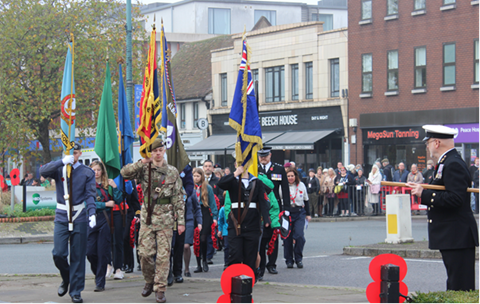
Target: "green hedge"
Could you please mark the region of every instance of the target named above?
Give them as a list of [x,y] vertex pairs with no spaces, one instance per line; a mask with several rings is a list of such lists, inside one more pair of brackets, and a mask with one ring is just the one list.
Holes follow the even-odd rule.
[[432,292],[426,293],[416,292],[416,294],[411,296],[412,300],[412,303],[479,303],[479,290],[473,291],[452,291]]
[[25,217],[44,216],[48,216],[55,215],[55,210],[49,209],[42,209],[32,210],[25,212],[23,212],[23,206],[20,204],[15,204],[14,206],[14,210],[12,211],[10,207],[11,206],[4,206],[3,209],[3,214],[7,215],[9,217]]

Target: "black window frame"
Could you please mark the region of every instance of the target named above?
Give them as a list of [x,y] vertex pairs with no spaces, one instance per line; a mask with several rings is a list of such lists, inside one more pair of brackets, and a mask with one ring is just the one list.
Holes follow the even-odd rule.
[[[339,90],[340,84],[340,73],[339,62],[339,58],[331,58],[333,59],[329,59],[330,67],[330,97],[339,97],[340,95],[340,88]],[[336,83],[333,71],[335,66],[338,73],[338,82],[337,87],[338,85],[338,90],[335,90],[335,85]]]
[[311,60],[310,62],[306,62],[304,63],[305,75],[305,100],[309,100],[313,99],[313,90],[314,92],[313,85],[313,63]]
[[197,129],[198,129],[198,125],[197,125],[199,117],[199,104],[198,102],[194,102],[193,105],[193,116],[194,128]]
[[227,73],[221,73],[220,76],[221,97],[220,99],[221,101],[221,106],[224,107],[228,106],[228,90]]
[[[291,64],[291,100],[294,101],[298,101],[299,99],[299,65],[297,64]],[[293,89],[295,88],[296,90]]]
[[182,129],[186,129],[186,112],[185,114],[186,105],[185,103],[181,103],[180,106],[180,128]]
[[478,39],[474,39],[474,57],[473,55],[474,61],[474,72],[473,83],[475,84],[479,84],[480,73],[479,68],[480,70],[479,63],[479,55],[480,57],[479,50],[479,39],[477,38]]

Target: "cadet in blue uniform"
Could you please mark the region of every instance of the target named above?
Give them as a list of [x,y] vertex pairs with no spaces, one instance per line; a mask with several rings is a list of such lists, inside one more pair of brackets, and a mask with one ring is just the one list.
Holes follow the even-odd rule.
[[[61,298],[69,291],[73,303],[82,303],[81,292],[84,288],[85,278],[86,245],[87,239],[87,219],[92,229],[96,224],[96,209],[95,202],[96,192],[95,175],[92,169],[77,161],[82,154],[80,145],[75,142],[73,155],[67,155],[61,160],[53,161],[41,167],[40,172],[41,176],[53,178],[56,182],[57,204],[54,226],[54,248],[52,252],[55,265],[59,270],[63,281],[58,289],[58,294]],[[73,231],[69,231],[68,224],[67,210],[64,198],[63,167],[68,164],[72,164],[72,191],[69,201],[73,206]],[[70,265],[67,257],[70,255]],[[70,240],[70,253],[68,246]]]
[[424,189],[421,184],[407,183],[412,189],[412,194],[421,197],[422,204],[427,205],[429,242],[429,248],[440,250],[447,273],[447,290],[475,290],[475,246],[478,246],[478,229],[470,205],[470,195],[466,190],[471,184],[471,179],[467,166],[455,148],[453,137],[457,134],[456,130],[440,125],[425,125],[426,135],[424,139],[430,158],[437,162],[433,179],[429,184],[445,186],[445,190],[434,190]]
[[[96,187],[96,216],[97,224],[94,228],[87,227],[87,258],[91,265],[91,269],[95,276],[96,286],[94,292],[100,292],[105,290],[105,280],[107,265],[110,261],[111,239],[108,214],[113,206],[122,202],[122,193],[117,187],[115,183],[112,179],[108,179],[106,169],[103,163],[99,161],[94,161],[90,166],[95,173]],[[112,188],[113,198],[108,194],[109,186]]]

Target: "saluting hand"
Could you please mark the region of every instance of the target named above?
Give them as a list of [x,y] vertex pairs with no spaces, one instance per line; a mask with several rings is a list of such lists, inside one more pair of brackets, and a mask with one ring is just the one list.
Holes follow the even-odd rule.
[[152,158],[150,156],[149,158],[145,158],[141,159],[141,162],[145,164],[150,163],[152,162]]

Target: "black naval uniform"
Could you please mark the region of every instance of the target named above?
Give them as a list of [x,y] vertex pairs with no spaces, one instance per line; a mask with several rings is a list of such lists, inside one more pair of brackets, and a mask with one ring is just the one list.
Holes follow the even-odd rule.
[[466,189],[472,184],[467,166],[455,149],[451,149],[440,157],[438,164],[435,169],[434,177],[430,184],[437,185],[445,185],[446,191],[423,189],[421,197],[423,204],[428,206],[428,221],[429,249],[440,249],[447,273],[447,290],[475,290],[475,246],[478,246],[478,229],[470,205],[470,195]]
[[[263,173],[273,182],[274,186],[273,191],[279,205],[280,212],[285,211],[284,203],[280,196],[279,192],[280,186],[282,189],[282,193],[285,193],[286,197],[290,197],[289,186],[287,178],[285,169],[281,164],[271,162],[266,165],[258,164],[258,172]],[[274,250],[271,255],[268,256],[268,264],[262,261],[260,265],[260,273],[262,277],[265,270],[265,265],[269,272],[274,274],[277,273],[276,268],[276,264],[278,253],[279,241],[280,237],[279,236],[275,242]],[[267,246],[272,237],[273,233],[273,229],[270,227],[266,227],[263,231],[262,239],[261,244],[261,250],[264,250]],[[289,208],[289,201],[287,200],[287,204]]]
[[[239,195],[238,190],[238,186],[239,180],[232,173],[221,178],[217,185],[222,189],[229,192],[232,205],[231,211],[227,218],[228,226],[228,236],[229,252],[228,265],[240,263],[248,265],[256,273],[255,265],[257,257],[260,233],[261,233],[261,218],[263,217],[264,222],[270,224],[269,210],[270,206],[267,200],[263,183],[255,177],[250,175],[248,188],[246,188],[241,180],[241,190],[243,201],[240,212],[242,215],[244,211],[243,205],[248,202],[250,193],[252,189],[253,180],[256,183],[250,205],[245,217],[241,222],[240,235],[236,234],[236,226],[232,218],[232,214],[238,223],[238,199]],[[252,204],[255,203],[256,207]]]

